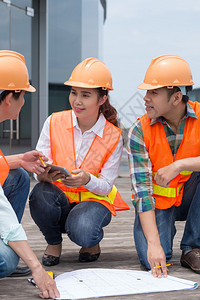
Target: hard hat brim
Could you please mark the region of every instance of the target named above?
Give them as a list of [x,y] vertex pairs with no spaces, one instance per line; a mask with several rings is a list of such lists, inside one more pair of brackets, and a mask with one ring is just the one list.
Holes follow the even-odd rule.
[[154,85],[143,83],[139,85],[138,84],[137,88],[143,90],[151,90],[161,88],[165,86],[166,85]]
[[37,90],[31,85],[27,88],[21,89],[29,92],[35,92]]
[[22,87],[16,88],[17,87],[10,89],[12,88],[10,88],[3,86],[0,87],[1,90],[17,91],[24,91],[31,92],[35,92],[36,90],[32,85],[29,85],[29,87],[22,88],[24,87],[20,88]]
[[[88,84],[86,83],[77,82],[73,81],[67,81],[63,83],[66,84],[64,85],[77,87],[84,88],[99,88],[102,86]],[[112,90],[114,89],[109,87],[104,87],[107,89]],[[104,88],[103,86],[102,88]]]
[[[163,87],[167,87],[171,86],[170,84],[168,85],[164,84],[166,85],[154,85],[143,83],[139,85],[138,84],[137,88],[143,90],[149,90],[158,89]],[[190,85],[189,84],[185,84],[181,85],[183,84],[177,85],[172,84],[174,85],[172,85],[173,87],[178,86],[191,86],[194,85],[194,81],[193,83],[192,81]]]

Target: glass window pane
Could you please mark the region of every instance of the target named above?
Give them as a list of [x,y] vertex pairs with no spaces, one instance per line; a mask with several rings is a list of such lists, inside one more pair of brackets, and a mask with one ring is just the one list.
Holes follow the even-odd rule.
[[19,9],[15,7],[11,7],[11,35],[12,39],[11,44],[11,49],[15,51],[19,52],[23,55],[24,55],[27,67],[29,72],[29,77],[31,73],[31,24],[32,18],[26,15],[24,10]]
[[11,3],[23,8],[26,8],[28,5],[28,7],[32,7],[32,0],[11,0]]
[[49,20],[49,83],[64,83],[67,79],[74,67],[81,59],[81,0],[67,0],[58,0],[60,1],[52,0],[48,0]]
[[6,7],[8,6],[1,2],[0,3],[0,50],[9,49],[9,7]]

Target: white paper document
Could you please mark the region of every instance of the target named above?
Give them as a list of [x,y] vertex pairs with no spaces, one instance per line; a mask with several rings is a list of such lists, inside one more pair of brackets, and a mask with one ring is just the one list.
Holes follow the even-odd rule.
[[60,293],[60,299],[82,299],[100,297],[134,294],[157,292],[161,292],[179,290],[194,289],[198,287],[198,283],[191,281],[169,276],[166,278],[154,278],[150,272],[129,270],[92,268],[90,269],[83,269],[64,273],[56,277],[57,286]]

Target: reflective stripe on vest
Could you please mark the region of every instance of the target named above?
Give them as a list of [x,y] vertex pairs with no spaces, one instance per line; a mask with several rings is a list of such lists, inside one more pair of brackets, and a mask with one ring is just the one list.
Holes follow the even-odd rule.
[[195,157],[199,156],[200,142],[199,127],[200,129],[200,104],[197,102],[193,102],[189,101],[190,106],[191,106],[196,114],[197,118],[189,117],[186,119],[186,123],[184,129],[182,141],[176,153],[174,158],[166,137],[165,131],[162,124],[159,122],[150,125],[151,119],[148,118],[146,114],[140,118],[145,145],[149,155],[151,161],[153,174],[152,178],[153,184],[153,195],[155,198],[155,207],[159,209],[166,209],[174,205],[178,206],[181,204],[183,193],[185,183],[188,181],[192,173],[192,171],[183,170],[183,171],[173,179],[170,182],[170,186],[167,188],[161,187],[156,184],[154,177],[156,173],[159,169],[169,165],[178,160],[191,157]]
[[[131,209],[128,205],[122,198],[116,187],[113,184],[113,188],[112,190],[107,197],[98,195],[92,193],[87,190],[87,192],[75,192],[69,191],[71,192],[64,191],[70,202],[72,202],[93,201],[101,203],[103,205],[108,208],[113,215],[116,216],[116,211],[129,210]],[[53,183],[56,184],[59,188],[59,180]]]
[[[65,167],[71,172],[72,170],[77,169],[74,143],[72,111],[57,112],[51,116],[50,128],[51,151],[53,159],[53,164]],[[80,167],[79,168],[94,175],[99,174],[103,166],[115,150],[118,144],[122,131],[107,121],[104,129],[102,138],[96,135]],[[109,209],[113,215],[116,215],[115,208],[118,210],[126,210],[131,209],[123,200],[115,186],[108,196],[101,196],[92,193],[83,187],[73,188],[68,188],[60,181],[56,181],[53,183],[63,190],[71,202],[79,202],[93,199],[93,200],[101,203]],[[115,201],[117,204],[115,207]]]
[[[159,186],[160,185],[153,184],[153,193],[154,195],[158,195],[166,197],[175,197],[179,196],[181,190],[183,186],[183,184],[182,184],[176,188],[177,187],[169,187],[167,188]],[[192,171],[181,171],[180,174],[183,175],[189,175],[193,173]],[[153,177],[155,177],[156,173],[157,172],[152,172]]]
[[0,149],[0,182],[1,186],[2,186],[6,179],[9,173],[10,168],[9,167],[8,163],[3,154]]
[[194,172],[192,171],[181,171],[180,174],[183,175],[187,175],[185,176],[190,175]]
[[82,192],[76,193],[64,191],[68,198],[74,201],[74,202],[78,202],[85,201],[88,199],[95,199],[108,201],[111,204],[113,204],[117,193],[117,188],[113,185],[112,191],[106,196],[97,195],[93,193],[88,191],[86,192]]
[[183,186],[183,184],[177,187],[178,188],[169,187],[167,188],[159,186],[160,185],[153,184],[153,193],[154,195],[158,195],[166,197],[178,197]]
[[[190,175],[194,172],[192,171],[181,171],[180,174],[183,175]],[[154,178],[157,172],[152,172],[152,176],[153,174]]]

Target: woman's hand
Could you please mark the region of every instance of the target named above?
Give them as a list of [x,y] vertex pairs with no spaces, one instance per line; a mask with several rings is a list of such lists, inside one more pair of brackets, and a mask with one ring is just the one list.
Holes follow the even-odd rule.
[[44,167],[44,172],[37,176],[38,180],[41,182],[47,182],[51,183],[59,179],[62,179],[66,176],[62,174],[61,175],[60,171],[49,172],[51,168],[52,167],[46,167],[45,169]]
[[74,188],[82,186],[87,184],[90,180],[90,175],[89,173],[82,170],[82,169],[78,169],[71,172],[74,174],[76,174],[69,177],[65,177],[62,181],[66,187]]

